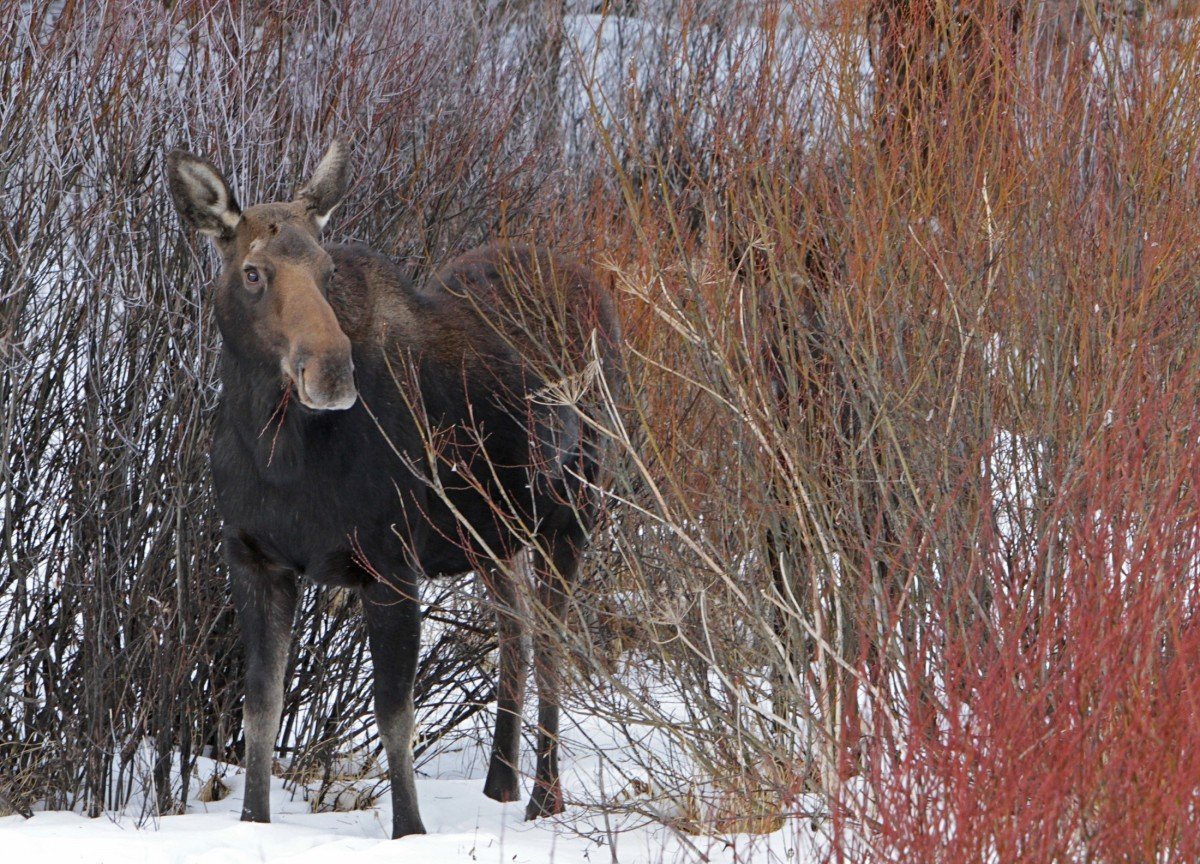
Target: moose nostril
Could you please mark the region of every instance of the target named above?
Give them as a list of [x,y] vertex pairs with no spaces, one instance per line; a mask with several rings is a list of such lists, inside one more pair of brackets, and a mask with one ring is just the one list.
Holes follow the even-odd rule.
[[349,351],[343,353],[327,350],[309,351],[297,345],[285,365],[285,371],[291,378],[302,404],[315,409],[342,409],[350,407],[357,399],[357,389],[354,382],[354,363]]

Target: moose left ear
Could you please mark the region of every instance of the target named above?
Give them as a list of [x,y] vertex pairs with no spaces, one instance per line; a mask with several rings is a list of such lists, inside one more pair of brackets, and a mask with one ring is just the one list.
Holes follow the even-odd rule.
[[340,202],[347,190],[349,183],[349,149],[343,140],[334,140],[318,165],[311,179],[297,192],[296,201],[305,203],[308,210],[313,217],[319,229],[323,228],[335,206]]

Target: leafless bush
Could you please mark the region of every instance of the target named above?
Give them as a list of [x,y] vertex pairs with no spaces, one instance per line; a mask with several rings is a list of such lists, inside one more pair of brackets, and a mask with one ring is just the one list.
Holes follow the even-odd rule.
[[[420,278],[449,252],[494,234],[544,241],[599,263],[618,294],[628,345],[626,386],[556,390],[609,440],[611,495],[565,623],[530,602],[531,623],[556,635],[574,670],[574,713],[606,716],[626,732],[589,804],[638,809],[687,831],[765,830],[801,812],[823,827],[832,859],[1195,860],[1196,710],[1180,695],[1196,685],[1196,277],[1197,27],[1158,3],[1128,15],[1119,4],[848,2],[607,4],[593,16],[556,4],[388,4],[383,8],[187,2],[136,16],[4,8],[5,92],[0,119],[4,550],[0,579],[0,729],[5,797],[99,810],[140,792],[133,751],[145,737],[155,742],[160,780],[170,753],[236,756],[238,671],[205,477],[206,418],[215,398],[214,337],[201,281],[210,266],[177,227],[161,191],[160,154],[176,144],[213,155],[246,203],[285,195],[333,133],[352,135],[361,177],[334,230],[377,244]],[[282,742],[294,780],[332,780],[349,745],[372,747],[355,609],[315,594],[304,605]],[[469,582],[430,588],[430,639],[420,685],[430,744],[489,698],[490,627]]]
[[[1196,711],[1167,705],[1194,651],[1196,545],[1192,446],[1197,320],[1191,311],[1197,260],[1190,209],[1195,199],[1195,24],[1157,14],[1130,17],[1016,4],[897,3],[839,4],[822,23],[835,50],[822,66],[832,124],[817,142],[786,112],[767,127],[749,122],[785,102],[766,74],[762,90],[739,94],[702,144],[705,169],[659,173],[648,189],[615,144],[609,148],[629,245],[612,244],[611,265],[630,326],[632,403],[611,433],[628,475],[601,557],[609,581],[578,597],[582,613],[601,608],[637,661],[614,672],[589,630],[565,628],[594,710],[598,691],[630,732],[621,759],[649,813],[673,807],[682,829],[698,814],[712,831],[763,823],[757,799],[781,813],[824,814],[833,858],[892,860],[1061,860],[1068,855],[1189,860],[1195,829],[1196,764],[1172,757],[1134,776],[1130,712],[1171,753],[1187,751]],[[869,83],[836,74],[857,69],[857,33],[870,40],[875,69]],[[728,82],[717,75],[685,80],[688,94],[708,106]],[[650,729],[673,740],[676,762],[635,745]],[[1115,804],[1161,788],[1156,813]],[[663,169],[670,159],[647,130],[641,139]],[[770,6],[756,20],[764,31],[786,25]],[[683,9],[675,34],[704,26]]]
[[[339,231],[389,250],[418,276],[447,254],[495,232],[509,205],[519,215],[548,179],[533,157],[535,139],[517,119],[526,104],[515,68],[494,50],[511,22],[505,15],[477,22],[468,3],[430,16],[422,3],[351,9],[337,4],[188,2],[133,9],[7,2],[0,12],[4,101],[0,113],[3,185],[0,330],[3,334],[4,564],[0,571],[0,763],[4,792],[15,799],[89,811],[120,807],[145,791],[135,757],[142,739],[153,741],[158,792],[146,811],[170,812],[186,803],[187,788],[168,783],[172,752],[185,778],[197,753],[235,759],[240,740],[239,667],[207,477],[208,417],[216,399],[215,338],[204,282],[212,267],[178,225],[163,191],[162,157],[171,146],[189,146],[227,167],[243,202],[289,196],[302,171],[334,134],[354,136],[360,178]],[[297,771],[353,740],[370,747],[364,655],[355,608],[313,593],[303,604],[281,746]],[[492,643],[473,608],[442,590],[429,613],[436,622],[418,689],[427,710],[430,743],[463,716],[488,700],[490,683],[475,673]]]
[[[588,208],[624,308],[630,347],[628,403],[584,414],[606,430],[620,465],[611,511],[567,622],[540,618],[578,665],[581,713],[602,713],[626,731],[604,791],[688,830],[736,831],[773,826],[784,813],[818,815],[838,859],[958,860],[998,853],[1002,860],[1057,860],[1072,855],[1190,859],[1198,766],[1185,757],[1197,714],[1171,699],[1194,660],[1196,545],[1191,407],[1195,402],[1193,288],[1197,262],[1190,210],[1195,199],[1194,24],[1158,14],[1135,17],[1010,4],[840,4],[818,23],[776,6],[758,7],[754,40],[704,19],[701,6],[672,7],[665,26],[649,17],[625,25],[652,41],[655,56],[615,89],[596,76],[584,90],[594,121],[587,133],[613,173],[598,176]],[[761,73],[731,100],[731,68],[761,69],[764,36],[801,25],[826,27],[821,135],[787,110],[788,74]],[[1136,760],[1133,727],[1153,730],[1160,771]],[[688,66],[693,38],[708,58],[732,51],[730,65]],[[860,78],[862,40],[869,40],[874,74]],[[1156,810],[1116,805],[1169,788],[1151,795]]]

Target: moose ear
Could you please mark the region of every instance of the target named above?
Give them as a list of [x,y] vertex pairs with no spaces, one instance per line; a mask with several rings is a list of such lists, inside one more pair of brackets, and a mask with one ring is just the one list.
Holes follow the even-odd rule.
[[227,183],[218,170],[208,161],[181,150],[174,150],[167,155],[167,163],[169,186],[177,208],[184,221],[195,229],[221,242],[227,242],[233,238],[241,217],[241,211]]
[[343,140],[333,140],[317,167],[311,179],[297,192],[296,201],[304,203],[320,229],[324,227],[332,211],[345,195],[349,184],[349,148]]

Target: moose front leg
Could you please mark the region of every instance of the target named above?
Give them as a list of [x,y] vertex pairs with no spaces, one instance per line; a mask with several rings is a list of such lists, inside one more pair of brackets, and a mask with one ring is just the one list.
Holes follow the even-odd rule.
[[377,723],[388,759],[393,815],[393,838],[425,833],[419,810],[415,786],[412,748],[415,725],[413,693],[420,648],[421,611],[416,579],[409,573],[405,578],[393,583],[372,582],[363,592],[363,605],[371,650]]
[[231,573],[232,590],[246,658],[246,674],[243,712],[246,782],[241,821],[270,822],[269,789],[274,746],[278,733],[283,701],[284,677],[298,592],[296,577],[290,571],[271,565],[242,540],[226,535],[225,550]]

